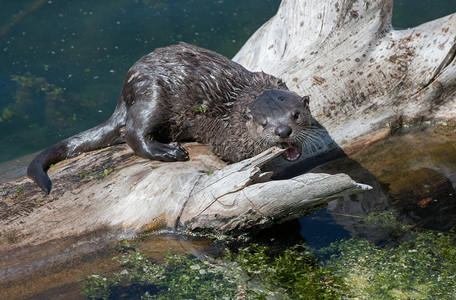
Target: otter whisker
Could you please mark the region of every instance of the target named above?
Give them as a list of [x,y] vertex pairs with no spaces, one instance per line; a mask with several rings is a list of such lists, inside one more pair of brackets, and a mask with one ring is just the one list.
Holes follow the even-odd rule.
[[327,146],[324,140],[318,132],[310,131],[304,131],[299,134],[298,138],[309,151],[312,152],[313,150],[317,151],[321,149],[322,150],[326,150]]
[[325,149],[327,146],[323,139],[321,137],[317,136],[307,135],[305,138],[310,142],[314,144],[317,149],[320,148]]
[[308,131],[303,131],[299,134],[314,138],[319,140],[323,143],[324,143],[323,134],[324,136],[324,131],[320,130],[306,130]]

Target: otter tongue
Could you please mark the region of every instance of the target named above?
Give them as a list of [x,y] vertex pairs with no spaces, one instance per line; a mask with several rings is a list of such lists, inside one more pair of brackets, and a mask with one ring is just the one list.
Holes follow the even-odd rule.
[[286,160],[290,161],[294,161],[300,158],[301,154],[298,148],[292,145],[293,144],[288,144],[288,148],[287,149],[282,155]]

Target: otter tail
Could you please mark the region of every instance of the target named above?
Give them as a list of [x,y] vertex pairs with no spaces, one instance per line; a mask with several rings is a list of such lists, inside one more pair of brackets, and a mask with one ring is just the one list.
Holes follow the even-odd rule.
[[110,119],[103,123],[95,127],[66,139],[44,150],[32,160],[27,169],[27,173],[28,177],[35,181],[39,187],[49,195],[53,184],[47,174],[50,165],[54,164],[67,158],[73,157],[82,153],[125,142],[120,133],[121,128],[125,125],[126,111],[124,103],[120,100],[119,103]]

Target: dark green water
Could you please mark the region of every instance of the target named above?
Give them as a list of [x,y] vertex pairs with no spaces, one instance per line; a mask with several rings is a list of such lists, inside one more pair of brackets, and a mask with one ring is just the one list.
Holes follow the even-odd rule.
[[[138,58],[158,47],[184,41],[214,50],[231,58],[253,32],[274,15],[281,0],[133,0],[92,1],[84,0],[32,0],[10,1],[1,0],[0,7],[0,107],[0,162],[7,161],[42,149],[64,138],[91,127],[107,119],[115,106],[125,73]],[[456,0],[430,1],[403,0],[396,1],[393,25],[399,28],[406,28],[456,11]]]
[[155,48],[183,41],[212,49],[230,57],[234,55],[251,34],[275,13],[280,0],[232,1],[151,0],[137,1],[126,0],[106,1],[56,1],[31,0],[25,1],[0,1],[1,43],[0,63],[2,70],[0,77],[0,161],[6,161],[39,150],[64,138],[101,122],[109,117],[116,104],[126,71],[135,61]]

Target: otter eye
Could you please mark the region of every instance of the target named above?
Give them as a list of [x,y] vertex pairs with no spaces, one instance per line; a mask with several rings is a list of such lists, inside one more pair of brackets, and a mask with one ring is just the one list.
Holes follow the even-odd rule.
[[293,114],[293,118],[296,120],[299,119],[300,115],[300,112],[296,112]]
[[268,123],[267,119],[265,117],[264,119],[262,118],[258,120],[260,122],[258,122],[262,127],[263,128],[267,127]]

